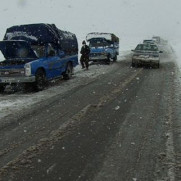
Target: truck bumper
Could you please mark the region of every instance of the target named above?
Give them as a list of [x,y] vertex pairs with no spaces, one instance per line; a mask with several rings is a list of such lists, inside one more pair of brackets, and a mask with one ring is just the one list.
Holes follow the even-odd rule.
[[5,84],[20,83],[28,83],[35,82],[35,76],[30,76],[32,77],[0,77],[0,84]]
[[152,65],[160,63],[159,62],[159,60],[150,60],[152,59],[148,60],[138,59],[134,59],[133,58],[132,63],[140,65]]
[[107,58],[107,56],[105,55],[99,55],[101,56],[97,56],[89,57],[89,60],[92,61],[106,60]]

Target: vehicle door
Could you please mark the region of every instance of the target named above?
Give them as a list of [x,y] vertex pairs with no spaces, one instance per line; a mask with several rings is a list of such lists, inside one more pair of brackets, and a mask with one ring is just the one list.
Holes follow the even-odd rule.
[[114,58],[115,56],[116,51],[115,50],[114,43],[111,41],[107,41],[108,49],[109,53],[111,56],[111,58]]
[[56,78],[57,77],[61,76],[63,69],[62,71],[62,67],[64,67],[64,63],[65,53],[62,51],[58,50],[58,48],[53,47],[50,43],[47,48],[47,55],[46,57],[47,61],[47,65],[48,71],[47,70],[48,75],[48,79]]

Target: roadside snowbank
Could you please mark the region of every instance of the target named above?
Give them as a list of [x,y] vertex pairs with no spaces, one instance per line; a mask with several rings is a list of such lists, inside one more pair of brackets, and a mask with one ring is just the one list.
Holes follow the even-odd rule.
[[176,57],[176,61],[180,70],[181,70],[181,42],[179,42],[173,41],[175,42],[171,42],[171,47],[172,45],[173,50],[175,53]]

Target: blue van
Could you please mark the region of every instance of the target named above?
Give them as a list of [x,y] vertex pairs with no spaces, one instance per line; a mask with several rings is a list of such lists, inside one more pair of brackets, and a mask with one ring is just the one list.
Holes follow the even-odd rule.
[[32,87],[39,91],[44,89],[47,81],[63,76],[64,79],[70,79],[73,73],[73,69],[78,63],[78,45],[76,36],[72,33],[60,30],[53,24],[45,24],[31,24],[25,25],[15,26],[8,28],[4,37],[3,41],[0,41],[0,49],[5,59],[2,61],[0,61],[0,92],[3,92],[7,84],[17,84],[21,83],[24,84],[25,88]]
[[109,64],[111,60],[116,61],[117,59],[117,55],[119,55],[119,38],[115,35],[111,33],[104,33],[92,32],[94,33],[89,33],[86,37],[86,39],[89,43],[90,50],[91,50],[89,58],[90,61],[97,62],[103,61]]

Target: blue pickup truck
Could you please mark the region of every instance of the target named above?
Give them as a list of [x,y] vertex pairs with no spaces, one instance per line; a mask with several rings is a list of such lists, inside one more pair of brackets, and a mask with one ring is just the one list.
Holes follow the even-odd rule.
[[70,79],[72,75],[73,69],[78,63],[78,45],[76,35],[69,32],[63,31],[59,29],[53,24],[42,24],[31,24],[25,25],[15,26],[8,28],[5,34],[3,41],[0,41],[0,50],[4,56],[4,60],[0,60],[0,93],[4,92],[6,85],[11,84],[23,84],[25,88],[32,87],[39,91],[44,89],[47,81],[63,76],[64,79]]
[[108,64],[110,63],[111,59],[114,61],[118,60],[117,59],[117,55],[119,55],[119,38],[115,35],[111,33],[106,33],[92,32],[94,33],[89,33],[86,37],[86,39],[89,43],[90,50],[91,50],[89,58],[90,61],[97,62],[103,61]]

